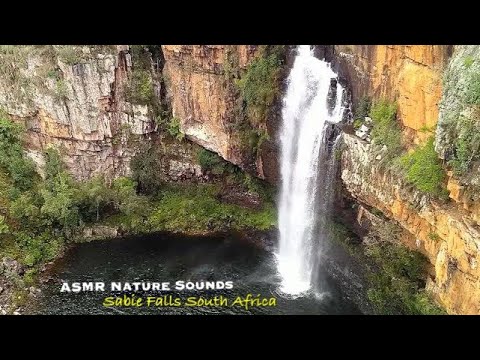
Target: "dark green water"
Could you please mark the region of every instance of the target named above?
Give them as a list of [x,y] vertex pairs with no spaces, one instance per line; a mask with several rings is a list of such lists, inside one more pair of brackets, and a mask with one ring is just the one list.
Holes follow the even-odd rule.
[[[152,235],[78,244],[53,266],[49,274],[51,280],[41,286],[42,293],[29,312],[44,314],[360,314],[359,310],[347,297],[339,284],[326,274],[321,277],[322,286],[327,292],[320,297],[312,295],[291,299],[278,293],[280,279],[277,274],[274,255],[253,245],[229,236],[223,236],[204,238],[194,238],[166,235]],[[114,296],[121,297],[125,294],[134,294],[145,299],[149,296],[157,296],[170,295],[181,298],[183,304],[188,297],[211,298],[222,295],[228,299],[228,306],[188,307],[157,306],[127,307],[104,307],[103,302],[105,297]],[[131,282],[140,281],[171,282],[173,287],[176,280],[195,281],[233,281],[233,290],[189,290],[179,291],[110,293],[110,282]],[[106,292],[60,293],[62,281],[74,282],[101,281],[106,283]],[[276,306],[259,306],[246,309],[239,305],[231,306],[237,296],[245,297],[249,292],[255,297],[260,294],[262,298],[276,298]]]

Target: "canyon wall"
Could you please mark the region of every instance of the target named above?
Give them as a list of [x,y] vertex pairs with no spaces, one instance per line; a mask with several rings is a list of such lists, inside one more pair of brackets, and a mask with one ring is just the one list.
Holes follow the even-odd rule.
[[438,118],[439,104],[442,92],[442,83],[443,71],[452,52],[452,46],[436,45],[335,45],[333,50],[334,54],[334,61],[339,69],[341,76],[345,78],[352,92],[353,101],[357,104],[365,96],[373,99],[384,98],[397,101],[398,109],[398,116],[405,127],[406,136],[410,136],[413,144],[425,140],[428,135],[425,130],[435,128]]
[[[163,152],[172,154],[180,164],[173,166],[175,178],[183,167],[190,173],[199,171],[190,150],[188,156],[181,156],[178,147],[169,151],[168,142],[163,141],[172,118],[179,122],[180,132],[185,134],[187,140],[179,143],[195,143],[218,154],[226,160],[261,178],[275,182],[277,177],[276,116],[270,116],[266,126],[267,137],[257,151],[251,152],[235,127],[241,121],[238,112],[243,106],[235,83],[258,53],[258,45],[170,45],[156,46],[146,63],[136,55],[131,46],[119,45],[115,46],[5,46],[0,49],[0,107],[15,120],[24,124],[27,130],[26,148],[30,157],[41,167],[43,163],[43,152],[49,145],[59,149],[70,172],[79,180],[102,174],[112,178],[130,174],[129,162],[145,142],[151,142],[152,146],[168,148]],[[138,94],[128,94],[128,88],[133,83]],[[231,73],[236,73],[236,79],[230,78]],[[152,98],[149,93],[152,86]]]
[[398,103],[398,118],[403,124],[404,144],[411,149],[417,143],[422,144],[427,137],[435,136],[435,146],[447,172],[445,184],[449,194],[449,201],[443,201],[422,193],[406,182],[398,170],[389,169],[381,165],[382,148],[369,143],[351,134],[344,134],[344,147],[341,177],[347,193],[359,202],[380,210],[388,218],[400,224],[406,231],[402,239],[406,245],[425,254],[433,266],[427,288],[448,312],[454,314],[480,314],[480,275],[478,264],[480,257],[480,215],[478,201],[480,193],[476,184],[479,178],[478,165],[474,160],[468,171],[461,174],[453,169],[451,161],[461,148],[457,143],[463,137],[471,142],[464,141],[460,146],[470,146],[471,154],[475,154],[475,139],[465,135],[465,117],[473,134],[478,122],[474,106],[466,100],[473,73],[477,73],[480,65],[480,50],[474,46],[405,46],[342,46],[335,47],[344,76],[349,79],[354,100],[358,101],[364,95],[374,99],[385,98]]
[[480,258],[480,229],[477,222],[472,219],[469,212],[454,204],[443,204],[422,194],[406,183],[395,172],[382,170],[378,156],[382,154],[381,150],[353,135],[344,134],[344,151],[342,155],[342,168],[341,177],[347,191],[358,201],[378,209],[389,218],[398,222],[412,236],[404,236],[402,240],[408,246],[425,254],[434,267],[433,273],[426,286],[450,314],[480,314],[480,269],[478,265]]

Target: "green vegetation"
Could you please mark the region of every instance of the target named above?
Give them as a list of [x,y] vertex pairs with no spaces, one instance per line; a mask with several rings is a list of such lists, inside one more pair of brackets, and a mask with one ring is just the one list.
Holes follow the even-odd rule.
[[467,84],[466,91],[465,100],[467,105],[480,105],[480,73],[475,72],[470,75],[470,78]]
[[464,66],[468,69],[472,66],[475,61],[474,57],[472,56],[466,56],[463,61],[464,61]]
[[281,70],[282,62],[277,51],[269,54],[262,54],[254,59],[249,65],[246,72],[237,82],[241,95],[245,102],[247,113],[252,122],[256,125],[266,117],[269,107],[272,106],[279,92],[278,82]]
[[133,180],[139,185],[137,189],[140,193],[148,195],[154,195],[162,188],[163,183],[159,175],[162,171],[162,166],[161,157],[153,147],[148,148],[138,152],[131,160],[130,165]]
[[83,61],[83,53],[81,47],[73,46],[69,45],[61,46],[61,45],[55,47],[59,58],[61,61],[69,65],[73,65],[79,63]]
[[262,210],[258,211],[246,209],[236,205],[222,203],[218,198],[219,190],[218,186],[212,185],[199,184],[195,186],[168,186],[161,192],[160,199],[154,206],[152,213],[149,217],[147,227],[157,231],[190,232],[220,231],[230,229],[243,229],[250,228],[263,230],[271,228],[276,223],[276,216],[273,204],[266,204]]
[[361,125],[362,127],[363,121],[362,119],[357,119],[353,122],[353,126],[355,130],[356,130],[360,129]]
[[217,154],[208,150],[202,147],[197,154],[197,159],[203,171],[210,171],[214,174],[218,175],[223,174],[226,168],[226,161]]
[[11,179],[15,188],[16,189],[21,192],[31,188],[36,177],[34,165],[32,161],[24,156],[21,139],[21,135],[23,130],[22,126],[7,119],[5,114],[0,111],[0,167],[4,169],[6,173]]
[[467,174],[472,168],[474,163],[480,160],[480,122],[474,118],[461,117],[458,121],[457,128],[459,132],[453,142],[454,152],[452,158],[448,164],[453,168],[455,175],[460,176]]
[[372,270],[369,277],[370,283],[370,288],[368,291],[368,297],[380,314],[407,314],[411,315],[420,314],[427,314],[431,315],[444,314],[444,311],[434,304],[424,291],[427,261],[424,256],[417,252],[410,250],[405,247],[387,242],[383,242],[379,244],[372,245],[367,248],[367,255],[373,262]]
[[372,104],[371,99],[368,97],[363,96],[360,100],[355,111],[354,116],[354,117],[362,120],[369,115]]
[[176,117],[173,117],[169,122],[167,130],[170,135],[174,138],[180,141],[184,140],[185,134],[181,132],[180,127],[180,119]]
[[231,49],[227,49],[225,62],[224,66],[225,76],[227,80],[227,87],[234,83],[238,99],[235,111],[232,115],[234,120],[231,125],[232,129],[237,133],[244,148],[255,156],[260,150],[263,143],[269,139],[268,133],[266,125],[269,117],[275,110],[274,106],[280,93],[282,73],[285,60],[285,50],[284,46],[277,45],[273,46],[259,46],[258,55],[253,59],[244,72],[240,71],[238,64],[237,54]]
[[425,145],[417,148],[413,153],[402,156],[400,161],[404,171],[406,180],[414,185],[420,191],[440,197],[445,196],[446,190],[444,187],[446,176],[436,152],[434,148],[434,137],[430,137]]
[[403,149],[402,142],[401,129],[399,124],[396,119],[396,104],[383,100],[372,105],[370,112],[370,116],[373,121],[373,128],[371,134],[373,144],[385,146],[387,147],[387,152],[384,157],[386,161],[390,161],[401,153]]
[[434,241],[439,241],[441,239],[439,235],[435,233],[431,232],[428,235],[429,239],[433,240]]
[[141,69],[134,69],[132,72],[127,84],[126,85],[124,90],[126,100],[131,103],[141,105],[149,105],[156,101],[156,98],[153,85],[151,73],[149,71]]
[[360,239],[345,225],[336,221],[329,221],[325,227],[328,232],[330,239],[344,248],[349,254],[358,259],[360,263],[365,264],[368,284],[367,295],[373,306],[376,313],[381,314],[444,314],[443,310],[436,305],[425,291],[425,280],[427,276],[428,260],[420,253],[399,245],[401,229],[395,222],[386,222],[381,226],[374,226],[368,235],[374,239],[376,243],[369,245],[364,245]]

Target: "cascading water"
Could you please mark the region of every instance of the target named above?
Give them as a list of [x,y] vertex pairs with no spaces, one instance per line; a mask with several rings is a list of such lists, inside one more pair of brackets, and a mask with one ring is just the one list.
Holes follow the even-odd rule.
[[280,142],[282,151],[281,166],[282,186],[279,204],[279,220],[280,240],[277,254],[278,270],[282,279],[281,292],[294,295],[300,294],[310,289],[315,277],[316,264],[323,238],[321,228],[331,209],[332,195],[332,178],[329,174],[332,169],[332,163],[328,157],[327,125],[342,120],[342,101],[343,89],[337,80],[331,81],[337,78],[329,63],[315,58],[311,46],[303,45],[298,47],[292,70],[289,75],[287,92],[283,100],[282,116],[283,120]]

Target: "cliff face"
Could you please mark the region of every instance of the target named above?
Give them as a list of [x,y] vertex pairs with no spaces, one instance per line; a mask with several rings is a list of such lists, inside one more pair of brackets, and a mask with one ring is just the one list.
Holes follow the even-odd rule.
[[258,46],[248,45],[231,46],[227,45],[162,45],[165,62],[164,73],[174,116],[179,118],[182,130],[190,140],[218,154],[228,161],[250,171],[257,176],[274,182],[277,177],[277,166],[275,142],[276,119],[268,119],[267,129],[269,138],[254,158],[245,151],[245,147],[238,133],[233,127],[238,118],[238,109],[243,106],[239,102],[238,88],[229,79],[229,72],[235,72],[242,73],[258,54]]
[[427,136],[425,129],[434,129],[438,119],[438,106],[442,92],[442,78],[444,69],[452,50],[451,46],[421,45],[334,45],[334,60],[337,64],[342,75],[347,81],[351,89],[354,103],[358,103],[361,98],[365,96],[372,98],[384,98],[397,101],[399,117],[405,127],[406,135],[410,137],[417,143],[423,141]]
[[[130,175],[130,161],[133,156],[149,147],[156,148],[156,155],[161,156],[162,172],[158,176],[173,180],[203,176],[197,160],[196,149],[188,142],[170,141],[158,127],[152,105],[147,103],[134,103],[127,98],[126,90],[134,75],[132,71],[140,67],[134,62],[128,45],[112,46],[4,46],[0,52],[0,107],[15,120],[24,124],[27,130],[27,153],[40,167],[43,163],[43,150],[50,146],[58,149],[71,173],[78,179],[86,179],[99,174],[112,178]],[[151,58],[152,71],[148,72],[144,84],[150,87],[159,101],[162,88],[155,78],[154,62]],[[212,114],[218,110],[212,108]]]
[[374,99],[383,97],[398,103],[398,117],[405,127],[404,135],[407,148],[435,134],[435,148],[447,172],[445,184],[451,201],[443,202],[421,193],[403,179],[397,170],[386,170],[380,164],[383,150],[352,135],[344,134],[344,152],[342,156],[342,181],[349,194],[360,202],[381,210],[387,217],[397,222],[407,231],[401,239],[405,244],[424,253],[430,261],[433,269],[427,287],[450,314],[480,314],[480,273],[478,267],[480,256],[480,218],[478,202],[478,142],[473,134],[478,134],[478,115],[476,111],[474,86],[479,67],[480,53],[477,46],[458,46],[454,51],[448,46],[336,46],[338,61],[352,89],[354,99],[365,95]]
[[128,135],[136,136],[150,133],[155,129],[146,106],[133,105],[124,101],[122,90],[131,64],[122,46],[82,47],[35,47],[11,46],[0,55],[4,71],[0,79],[0,106],[15,119],[26,124],[28,138],[27,142],[29,155],[39,164],[43,163],[42,151],[48,146],[55,146],[60,150],[69,169],[78,180],[88,178],[95,174],[109,174],[113,176],[127,175],[129,160],[135,151],[127,143]]
[[344,134],[344,151],[342,155],[342,167],[341,178],[348,192],[357,200],[381,210],[386,216],[397,221],[409,233],[402,239],[405,244],[425,254],[435,268],[427,286],[449,313],[458,314],[480,314],[480,269],[478,265],[480,258],[480,229],[470,214],[457,204],[443,205],[414,190],[411,186],[402,181],[398,174],[381,170],[377,158],[378,153],[372,145],[352,135]]
[[[145,142],[161,148],[165,155],[170,154],[178,164],[164,167],[173,171],[171,178],[178,178],[183,167],[187,174],[198,174],[198,164],[186,141],[176,147],[162,140],[173,117],[188,140],[219,154],[226,160],[239,166],[257,176],[275,182],[277,174],[274,118],[267,125],[268,138],[256,152],[252,153],[233,128],[233,124],[238,123],[238,109],[243,106],[235,82],[227,76],[234,71],[238,78],[258,52],[258,46],[198,45],[165,45],[156,49],[161,55],[156,58],[151,53],[146,61],[138,58],[130,46],[5,46],[0,49],[0,106],[15,120],[25,124],[27,131],[27,154],[42,168],[44,151],[49,145],[59,149],[69,170],[78,179],[86,179],[100,173],[111,178],[130,174],[129,162]],[[131,83],[136,84],[136,94],[131,95]],[[178,146],[185,150],[179,152]]]

